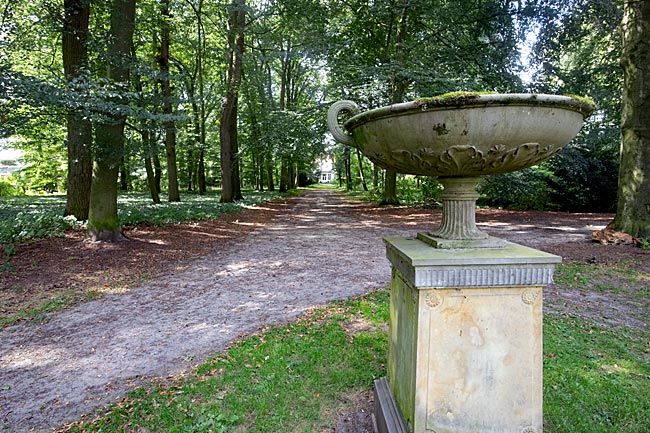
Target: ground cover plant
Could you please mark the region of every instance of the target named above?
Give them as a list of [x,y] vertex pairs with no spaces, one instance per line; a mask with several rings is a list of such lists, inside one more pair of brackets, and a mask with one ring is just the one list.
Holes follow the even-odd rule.
[[[368,397],[373,380],[384,375],[387,345],[388,295],[385,289],[315,309],[295,323],[263,330],[237,342],[228,350],[183,376],[154,382],[133,392],[125,399],[94,420],[80,422],[65,428],[59,432],[286,432],[329,432],[352,395],[362,393]],[[551,311],[544,316],[544,397],[545,431],[552,433],[636,433],[650,431],[650,347],[647,329],[624,326],[609,327],[577,314]],[[633,264],[615,263],[611,265],[568,264],[558,270],[556,290],[604,290],[596,284],[606,275],[637,275],[623,291],[634,297],[642,296],[643,277]],[[369,400],[365,410],[373,408]],[[570,286],[577,281],[580,287]],[[576,277],[578,271],[584,280]]]
[[[118,198],[118,215],[122,225],[129,226],[146,223],[147,224],[160,225],[215,218],[222,214],[240,210],[281,196],[280,192],[268,191],[264,192],[252,191],[244,191],[245,199],[234,203],[221,203],[219,192],[212,192],[205,195],[188,194],[183,196],[181,202],[165,202],[158,204],[153,203],[148,194],[135,192],[123,193]],[[76,220],[73,216],[63,216],[65,208],[66,199],[65,195],[50,195],[48,196],[25,196],[0,198],[0,243],[6,244],[63,235],[66,230],[82,227],[85,222]]]
[[[128,238],[135,242],[117,244],[113,249],[82,242],[84,222],[77,221],[74,217],[63,217],[65,196],[25,196],[0,199],[0,327],[9,326],[22,319],[41,321],[50,313],[64,309],[81,302],[98,298],[105,294],[122,292],[141,283],[163,269],[166,257],[173,256],[188,259],[217,246],[217,240],[208,236],[223,233],[226,238],[232,232],[243,232],[252,226],[228,224],[229,218],[236,221],[243,210],[288,195],[275,192],[244,191],[245,199],[234,203],[220,203],[219,193],[212,193],[202,196],[187,194],[181,202],[154,204],[145,193],[126,193],[119,197],[119,214]],[[43,271],[43,266],[54,266],[62,270],[54,276],[50,275],[41,281],[22,282],[19,274],[39,276]],[[183,237],[186,249],[165,249],[160,246],[177,237]],[[61,261],[63,257],[68,263],[75,262],[86,263],[81,271],[66,273]],[[252,224],[271,215],[258,209],[255,217],[249,215]],[[109,265],[94,270],[89,264],[96,259]],[[45,247],[56,250],[55,263],[50,263],[51,256]],[[176,224],[201,221],[204,227]],[[135,260],[149,270],[142,272],[134,265]],[[219,222],[218,218],[233,215]]]

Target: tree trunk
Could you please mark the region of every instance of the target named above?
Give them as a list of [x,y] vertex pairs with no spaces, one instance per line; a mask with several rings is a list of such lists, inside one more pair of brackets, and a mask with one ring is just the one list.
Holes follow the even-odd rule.
[[[93,240],[112,241],[123,239],[117,212],[117,180],[120,162],[123,155],[125,116],[114,114],[111,123],[98,123],[96,130],[96,149],[90,199],[88,229],[89,235]],[[111,12],[110,35],[107,46],[107,76],[110,81],[117,83],[126,83],[129,79],[129,70],[124,60],[129,58],[131,50],[135,21],[135,0],[114,0]],[[117,96],[117,102],[127,103],[122,96]]]
[[617,209],[616,216],[613,224],[614,228],[636,237],[646,238],[650,237],[650,62],[650,6],[650,2],[626,0],[624,4],[624,15],[622,24],[623,48],[621,63],[624,74],[621,129],[622,133]]
[[348,190],[348,191],[353,189],[352,186],[351,162],[351,151],[349,147],[346,147],[345,152],[345,162],[344,160],[345,166],[346,189]]
[[160,194],[161,192],[161,188],[162,168],[158,152],[157,144],[157,140],[154,142],[152,142],[152,146],[150,148],[151,156],[153,164],[154,170],[154,180],[157,193]]
[[280,181],[279,192],[283,193],[289,191],[289,170],[288,168],[289,164],[286,159],[287,158],[282,158],[280,176]]
[[205,168],[204,151],[202,148],[199,152],[199,157],[197,169],[197,186],[199,195],[204,195],[207,191]]
[[258,172],[259,180],[258,191],[263,192],[264,190],[264,179],[265,175],[264,171],[265,163],[264,153],[260,152],[257,157]]
[[[160,52],[157,60],[162,76],[160,81],[163,100],[163,115],[170,116],[173,114],[171,84],[169,78],[169,68],[170,28],[169,23],[171,19],[171,14],[169,8],[170,0],[162,0],[161,5],[161,33]],[[178,179],[178,173],[176,151],[176,129],[174,120],[168,120],[163,123],[165,130],[165,139],[164,139],[167,161],[168,191],[168,198],[169,202],[180,202],[180,197]]]
[[373,163],[373,188],[376,189],[379,187],[379,181],[380,171],[381,173],[379,166]]
[[381,200],[380,205],[399,205],[400,203],[397,197],[397,172],[393,170],[386,170],[384,184],[384,189],[382,201]]
[[196,170],[194,166],[195,152],[191,149],[192,145],[190,142],[189,147],[187,154],[187,180],[188,178],[187,185],[187,191],[192,192],[196,188],[196,184],[195,180],[196,176]]
[[155,176],[151,158],[152,146],[151,142],[150,133],[147,129],[143,127],[142,134],[142,143],[144,156],[145,170],[146,170],[147,182],[151,197],[153,202],[157,204],[161,202],[157,188],[156,190]]
[[293,164],[292,162],[288,164],[288,181],[289,181],[288,185],[288,189],[291,190],[296,188],[296,172],[297,172],[294,162]]
[[359,164],[359,173],[362,184],[364,191],[368,191],[368,187],[367,186],[363,169],[363,157],[359,148],[356,148],[356,151]]
[[119,180],[120,184],[119,189],[122,191],[126,191],[129,189],[128,186],[128,175],[127,171],[128,171],[126,159],[125,157],[122,157],[122,161],[120,165],[119,174]]
[[[92,175],[92,155],[91,151],[92,137],[92,124],[79,113],[71,111],[67,116],[67,155],[68,159],[66,203],[65,215],[72,215],[79,220],[87,220],[88,216]],[[90,9],[90,2],[83,0],[64,0],[65,17],[63,25],[62,46],[65,78],[70,82],[78,78],[88,67],[87,43]]]
[[232,202],[237,199],[237,195],[241,196],[239,177],[237,134],[237,112],[238,94],[241,82],[244,46],[245,0],[234,0],[232,4],[229,18],[228,49],[228,66],[227,88],[220,120],[221,170],[222,183],[221,194],[221,202]]
[[[232,133],[231,138],[232,164],[232,175],[233,197],[234,200],[242,200],[243,198],[241,187],[242,178],[241,174],[240,159],[238,143],[238,128],[237,124],[238,112],[238,97],[233,108],[233,115],[231,118],[231,129]],[[239,69],[240,67],[239,75],[241,76],[241,70],[242,66],[240,61]],[[242,52],[243,50],[243,38],[242,40]]]
[[[409,82],[408,78],[404,77],[401,71],[401,66],[406,64],[404,42],[407,36],[409,12],[408,0],[401,0],[401,7],[400,16],[397,23],[394,43],[395,47],[395,59],[396,67],[390,81],[391,89],[391,104],[403,102],[404,96]],[[400,205],[399,201],[397,197],[397,172],[393,170],[386,170],[384,183],[383,198],[379,205]]]
[[[141,144],[146,174],[147,183],[153,203],[160,203],[159,191],[156,188],[156,183],[152,160],[152,153],[154,152],[154,148],[151,131],[150,131],[148,122],[145,120],[141,120]],[[135,88],[138,93],[142,93],[143,89],[141,77],[137,74],[132,74],[132,80]],[[132,46],[132,57],[135,57],[135,51]]]
[[273,161],[269,153],[265,159],[266,168],[267,176],[267,180],[268,190],[271,191],[275,191],[274,174],[274,172]]

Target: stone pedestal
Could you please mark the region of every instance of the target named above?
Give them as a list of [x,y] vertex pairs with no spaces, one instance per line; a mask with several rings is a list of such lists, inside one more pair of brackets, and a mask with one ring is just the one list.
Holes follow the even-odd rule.
[[377,424],[380,433],[408,432],[419,433],[542,433],[542,412],[542,288],[551,283],[555,265],[561,261],[560,257],[508,242],[503,248],[454,249],[436,249],[417,239],[389,238],[385,240],[393,272],[390,300],[390,329],[388,377],[375,383]]

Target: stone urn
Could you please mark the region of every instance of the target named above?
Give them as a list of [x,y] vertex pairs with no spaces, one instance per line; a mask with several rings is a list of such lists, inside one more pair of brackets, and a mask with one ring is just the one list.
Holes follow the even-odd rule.
[[[385,238],[387,255],[392,267],[388,369],[388,377],[375,381],[375,415],[378,433],[541,433],[543,428],[542,393],[542,288],[551,283],[558,256],[488,236],[475,226],[476,186],[481,176],[510,172],[538,164],[553,156],[577,134],[594,106],[580,98],[538,94],[488,94],[456,93],[436,98],[421,99],[362,112],[353,101],[341,101],[333,104],[328,113],[328,125],[336,140],[358,148],[372,161],[382,167],[409,174],[437,176],[444,187],[442,223],[436,231],[412,237]],[[352,116],[340,123],[343,111]]]
[[[420,99],[361,112],[353,101],[338,101],[328,111],[328,125],[333,136],[339,142],[359,148],[368,158],[380,167],[407,174],[437,176],[444,187],[442,224],[438,230],[429,234],[421,234],[421,238],[440,248],[498,246],[498,242],[476,228],[475,219],[476,186],[481,176],[511,172],[536,165],[550,158],[575,137],[582,126],[584,118],[591,114],[595,106],[584,100],[575,97],[539,94],[482,94],[459,92],[440,97]],[[339,114],[346,111],[353,116],[339,126]]]

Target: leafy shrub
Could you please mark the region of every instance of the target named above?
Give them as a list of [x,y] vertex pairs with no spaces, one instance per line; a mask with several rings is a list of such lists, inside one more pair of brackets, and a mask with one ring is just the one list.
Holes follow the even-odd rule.
[[565,211],[610,212],[615,210],[617,193],[618,171],[618,165],[616,155],[617,150],[610,148],[598,149],[585,146],[564,148],[557,156],[548,162],[548,167],[553,171],[554,175],[549,181],[552,200],[559,205],[560,209]]
[[397,192],[400,203],[411,205],[418,205],[431,206],[437,203],[442,187],[437,178],[429,176],[398,176]]
[[13,196],[17,194],[18,190],[9,182],[0,179],[0,196]]
[[16,254],[16,250],[15,245],[11,244],[4,244],[0,243],[0,272],[6,272],[4,271],[13,272],[14,270],[13,266],[10,264],[8,258]]
[[521,210],[555,210],[559,207],[551,199],[553,191],[549,184],[552,177],[551,174],[539,168],[528,168],[517,172],[484,177],[479,185],[478,190],[482,197],[478,201],[479,205],[483,205]]

